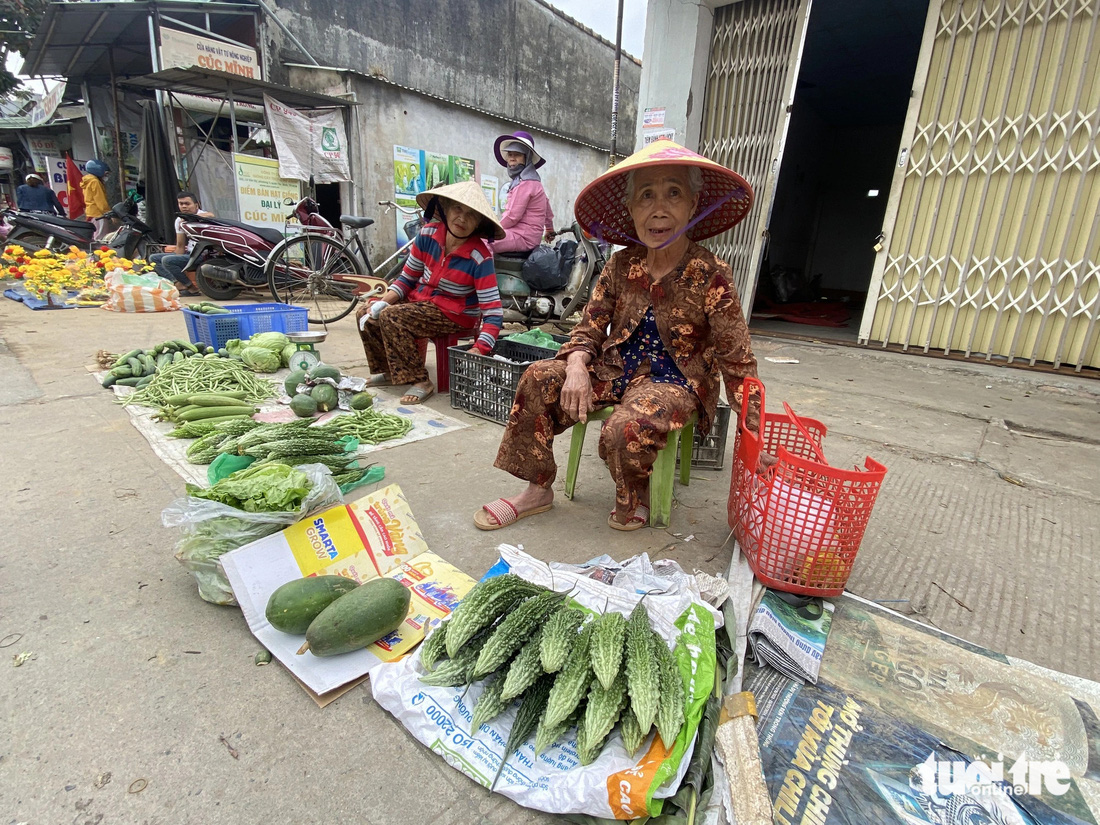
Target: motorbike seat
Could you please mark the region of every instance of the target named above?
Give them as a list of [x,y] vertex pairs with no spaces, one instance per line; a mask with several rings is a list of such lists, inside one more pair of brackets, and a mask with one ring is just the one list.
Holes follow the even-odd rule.
[[521,262],[526,260],[534,250],[528,250],[524,251],[494,252],[494,258],[498,260],[513,261]]
[[242,229],[253,233],[269,243],[278,244],[284,240],[284,234],[276,229],[257,226],[243,222],[225,218],[207,217],[196,215],[180,215],[184,220],[190,222],[203,222],[221,226],[227,226]]
[[65,218],[43,212],[23,211],[17,213],[17,217],[21,216],[29,218],[33,220],[52,224],[79,232],[85,231],[90,234],[94,234],[95,225],[87,221]]
[[350,215],[340,215],[340,223],[356,229],[369,227],[376,221],[372,218]]

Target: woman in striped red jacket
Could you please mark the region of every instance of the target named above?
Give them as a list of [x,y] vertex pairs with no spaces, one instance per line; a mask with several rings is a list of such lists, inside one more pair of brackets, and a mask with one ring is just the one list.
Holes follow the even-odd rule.
[[382,297],[357,311],[360,333],[372,376],[369,383],[373,386],[412,384],[400,401],[408,405],[421,403],[435,392],[416,340],[452,334],[478,333],[472,349],[486,355],[492,351],[502,323],[502,310],[489,240],[504,238],[504,233],[478,183],[467,181],[419,193],[416,201],[425,211],[426,223],[414,242],[403,271]]

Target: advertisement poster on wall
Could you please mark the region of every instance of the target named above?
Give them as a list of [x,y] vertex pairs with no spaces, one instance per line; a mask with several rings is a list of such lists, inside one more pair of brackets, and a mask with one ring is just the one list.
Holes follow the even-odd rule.
[[279,165],[277,160],[235,153],[234,158],[236,170],[240,220],[249,224],[284,231],[286,218],[290,208],[283,203],[288,198],[295,201],[299,198],[300,188],[299,181],[284,179],[279,176]]
[[415,210],[417,206],[415,199],[404,196],[396,195],[395,202],[404,209],[409,211],[395,210],[396,236],[396,248],[399,248],[406,244],[410,239],[405,230],[405,225],[415,219],[415,213],[411,210]]
[[52,175],[53,168],[50,164],[50,158],[56,157],[60,152],[59,146],[54,136],[22,134],[24,144],[33,161],[35,171],[42,173],[49,171]]
[[481,174],[480,179],[481,187],[494,212],[499,212],[498,198],[499,184],[499,180],[497,176]]
[[476,180],[476,164],[474,160],[451,155],[450,154],[449,159],[450,170],[449,183],[457,183],[472,180]]
[[425,189],[424,155],[423,150],[394,145],[394,190],[397,195],[411,198]]
[[451,182],[449,177],[450,173],[450,162],[449,155],[431,152],[425,152],[426,188],[431,189]]

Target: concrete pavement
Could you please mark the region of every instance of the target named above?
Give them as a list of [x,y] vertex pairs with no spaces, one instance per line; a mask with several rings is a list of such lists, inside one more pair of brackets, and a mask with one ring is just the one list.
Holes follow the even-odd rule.
[[[479,787],[418,745],[374,703],[366,684],[320,711],[279,665],[257,668],[251,660],[259,648],[238,611],[201,602],[190,575],[173,559],[174,534],[160,526],[160,510],[183,491],[183,481],[156,457],[113,400],[86,372],[96,350],[122,351],[185,334],[181,314],[123,315],[91,309],[37,312],[0,300],[0,428],[3,460],[0,494],[6,504],[0,558],[0,762],[0,821],[15,823],[334,823],[519,823],[549,821]],[[830,427],[824,446],[831,463],[851,466],[870,454],[889,469],[848,589],[990,648],[1089,679],[1100,679],[1093,630],[1100,593],[1094,559],[1100,540],[1100,381],[757,336],[753,341],[773,412],[785,401]],[[677,487],[671,528],[618,534],[604,525],[614,494],[590,435],[574,502],[560,494],[554,511],[493,534],[476,531],[470,519],[479,505],[520,485],[490,466],[503,428],[453,409],[438,395],[427,403],[470,424],[470,428],[379,453],[389,481],[400,483],[431,548],[476,577],[490,567],[503,540],[547,560],[580,561],[606,551],[619,559],[643,551],[676,559],[684,568],[724,573],[731,553],[726,517],[732,432],[723,471],[696,470],[689,487]],[[321,350],[325,360],[365,375],[365,364],[351,320],[336,323]],[[33,657],[14,669],[11,656],[25,652]]]

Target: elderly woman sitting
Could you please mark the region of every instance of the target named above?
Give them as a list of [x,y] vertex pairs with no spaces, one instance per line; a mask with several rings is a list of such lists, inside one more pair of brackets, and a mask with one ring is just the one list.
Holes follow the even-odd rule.
[[415,200],[425,211],[425,224],[415,240],[402,272],[381,298],[358,309],[357,315],[361,338],[372,375],[368,383],[372,386],[412,384],[400,401],[407,405],[420,404],[434,393],[417,340],[456,333],[467,334],[477,329],[477,338],[471,349],[485,355],[492,351],[503,320],[492,255],[487,241],[504,237],[504,230],[496,220],[479,184],[469,180],[420,193]]
[[[475,525],[489,531],[551,508],[556,470],[552,440],[597,407],[616,405],[601,431],[598,454],[606,461],[616,487],[616,502],[607,524],[617,530],[636,530],[648,524],[649,478],[656,455],[665,445],[670,430],[682,428],[694,412],[701,432],[708,432],[719,398],[718,375],[724,378],[730,403],[740,408],[743,378],[758,375],[747,328],[728,265],[694,242],[718,234],[742,220],[752,203],[752,189],[739,175],[668,140],[654,142],[596,179],[579,196],[574,209],[578,220],[589,232],[628,247],[614,255],[601,273],[580,323],[554,360],[535,362],[522,376],[495,466],[529,483],[519,495],[485,504],[475,515]],[[748,425],[755,430],[759,404],[753,404]]]

